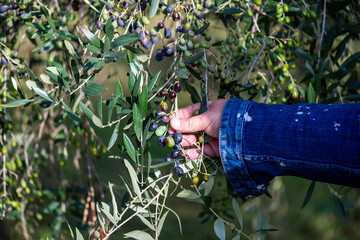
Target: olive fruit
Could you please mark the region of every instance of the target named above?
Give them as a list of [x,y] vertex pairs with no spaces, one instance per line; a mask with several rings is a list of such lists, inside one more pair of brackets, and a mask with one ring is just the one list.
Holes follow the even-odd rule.
[[175,144],[176,142],[177,144],[182,142],[183,136],[182,138],[182,133],[180,132],[175,132],[174,137]]
[[158,110],[155,114],[156,119],[157,118],[161,118],[165,113],[161,111]]
[[197,176],[193,177],[192,182],[193,184],[197,185],[199,182],[199,178],[200,177]]
[[164,37],[166,38],[170,38],[172,35],[171,29],[169,28],[165,28],[164,33]]
[[171,13],[175,10],[174,9],[173,5],[168,5],[166,10],[168,14],[169,13]]
[[176,150],[178,149],[174,150],[173,150],[171,154],[171,157],[175,159],[180,155],[180,150]]
[[179,178],[180,177],[184,175],[184,173],[183,169],[177,166],[176,168],[175,166],[175,171]]
[[160,136],[158,139],[158,144],[160,147],[164,147],[166,144],[165,140],[166,142],[166,140],[165,136]]
[[169,97],[172,99],[176,98],[177,95],[175,91],[171,90],[169,93]]
[[156,130],[158,127],[158,123],[157,122],[153,122],[150,124],[149,131],[153,131],[152,132]]
[[180,82],[176,82],[174,85],[174,91],[176,92],[180,92],[182,88],[182,86]]
[[169,136],[167,137],[166,138],[166,145],[169,147],[173,147],[175,144],[175,142],[173,138]]
[[173,21],[178,21],[180,19],[180,15],[178,11],[174,11],[172,14],[172,17]]
[[200,114],[200,110],[199,109],[195,109],[193,115],[196,116]]
[[209,176],[208,175],[204,175],[203,180],[203,181],[207,182],[209,180]]
[[161,110],[165,112],[168,110],[168,106],[166,102],[162,102],[161,105]]
[[96,23],[96,27],[98,30],[102,30],[102,25],[101,21],[97,21]]
[[161,119],[164,123],[168,123],[170,120],[168,116],[167,115],[163,115],[161,118]]
[[167,56],[171,56],[173,54],[173,50],[170,46],[166,46],[164,47],[165,53]]
[[2,13],[6,12],[9,8],[9,6],[7,5],[1,5],[0,8],[0,13]]
[[161,29],[165,27],[164,23],[163,22],[159,22],[157,25],[158,28]]

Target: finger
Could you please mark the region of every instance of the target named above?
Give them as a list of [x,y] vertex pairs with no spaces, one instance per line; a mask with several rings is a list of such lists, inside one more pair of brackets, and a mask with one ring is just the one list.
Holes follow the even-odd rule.
[[191,146],[195,145],[198,141],[198,134],[184,134],[183,137],[183,139],[181,143],[183,147]]
[[177,118],[188,118],[192,117],[194,112],[196,109],[200,109],[201,104],[200,103],[196,103],[191,105],[190,105],[186,107],[180,109],[175,113],[177,114],[173,113],[170,117],[170,119]]
[[185,133],[197,132],[205,130],[208,125],[208,121],[205,117],[204,119],[204,115],[200,115],[192,117],[188,118],[175,118],[170,121],[170,124],[173,129],[180,132]]
[[212,151],[211,155],[207,153],[210,156],[216,156],[220,157],[219,143],[218,139],[214,139],[212,140],[207,143],[211,148],[213,152]]
[[[201,151],[197,148],[191,148],[193,149],[189,149],[185,150],[185,154],[188,155],[191,160],[199,158],[201,154]],[[208,143],[204,145],[204,154],[209,155],[207,156],[212,157],[217,156],[216,151],[216,147],[214,150],[214,146]]]

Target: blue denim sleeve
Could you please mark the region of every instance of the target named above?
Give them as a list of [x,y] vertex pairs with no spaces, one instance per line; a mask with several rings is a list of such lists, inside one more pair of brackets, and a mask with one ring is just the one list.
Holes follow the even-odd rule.
[[322,104],[270,105],[235,99],[230,99],[226,104],[222,114],[219,141],[221,159],[226,176],[234,188],[238,196],[245,200],[265,193],[270,182],[275,176],[291,175],[318,181],[360,188],[360,103],[326,105]]

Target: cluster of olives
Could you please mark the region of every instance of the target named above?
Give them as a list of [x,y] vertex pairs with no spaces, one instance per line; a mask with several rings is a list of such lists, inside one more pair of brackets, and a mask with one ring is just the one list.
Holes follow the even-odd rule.
[[[181,91],[182,87],[180,82],[176,82],[171,86],[170,85],[169,90],[166,88],[161,91],[158,95],[164,100],[155,102],[161,106],[161,110],[156,111],[155,116],[158,120],[151,123],[149,127],[149,131],[155,132],[156,136],[158,136],[158,144],[161,148],[167,146],[173,149],[170,155],[165,158],[165,162],[170,162],[175,160],[180,157],[182,157],[182,162],[186,162],[189,161],[189,157],[184,154],[184,150],[181,144],[183,138],[181,132],[176,132],[173,134],[168,134],[166,137],[168,126],[169,120],[169,115],[167,112],[169,109],[168,105],[166,102],[166,98],[169,98],[171,101],[177,97],[177,93]],[[180,177],[184,174],[183,169],[178,166],[180,164],[179,160],[172,164],[174,165],[176,174]],[[160,122],[164,123],[166,125],[160,125]]]

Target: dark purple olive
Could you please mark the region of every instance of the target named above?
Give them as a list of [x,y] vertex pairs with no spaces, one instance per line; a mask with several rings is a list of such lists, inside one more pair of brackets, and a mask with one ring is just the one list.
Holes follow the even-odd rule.
[[173,148],[173,150],[181,150],[181,145],[179,144],[175,144]]
[[202,14],[203,13],[197,10],[195,13],[196,18],[200,20],[203,19],[204,15]]
[[171,157],[175,159],[180,155],[180,151],[179,150],[175,150],[171,153]]
[[165,28],[164,33],[164,37],[166,38],[170,38],[172,35],[172,33],[170,29],[169,28]]
[[157,26],[158,26],[159,29],[161,29],[165,27],[165,26],[163,22],[159,22]]
[[184,175],[184,173],[183,169],[177,166],[176,168],[175,166],[175,171],[179,178],[180,177]]
[[110,11],[110,10],[114,8],[110,5],[107,5],[106,3],[106,10]]
[[116,20],[116,16],[114,15],[112,15],[111,18],[112,21],[115,21]]
[[191,7],[190,4],[186,3],[185,2],[184,7],[186,11],[190,11]]
[[176,92],[180,92],[182,88],[182,86],[180,82],[176,82],[174,85],[174,91]]
[[177,95],[175,91],[171,90],[169,93],[169,97],[172,99],[176,98],[176,94]]
[[125,26],[125,22],[122,18],[118,18],[117,20],[118,26],[123,27]]
[[158,42],[158,38],[156,36],[152,36],[151,38],[151,42],[154,44],[156,44]]
[[19,9],[19,14],[20,16],[26,13],[26,10],[24,9],[20,10]]
[[158,145],[161,147],[165,147],[166,143],[166,137],[164,136],[160,136],[158,139]]
[[167,115],[163,115],[161,118],[161,119],[164,123],[168,123],[170,120],[168,116]]
[[0,13],[4,13],[4,12],[8,11],[9,7],[8,5],[1,5],[0,8]]
[[98,30],[102,30],[102,25],[101,21],[97,21],[96,23],[96,27]]
[[153,132],[154,131],[158,128],[158,123],[157,122],[153,122],[150,124],[149,131]]
[[162,97],[166,96],[168,92],[167,89],[163,89],[163,91],[162,89],[159,95]]
[[129,5],[130,4],[126,1],[123,2],[123,7],[128,7]]
[[170,46],[166,46],[164,47],[165,53],[167,56],[171,56],[173,54],[173,50]]
[[177,32],[184,32],[183,26],[178,26],[176,29]]
[[178,144],[182,142],[183,136],[182,138],[182,133],[180,132],[176,132],[174,135],[175,144],[176,143]]
[[139,34],[139,41],[141,41],[145,36],[145,32],[143,31],[142,30]]
[[142,4],[141,2],[140,8],[141,6],[141,11],[145,11],[147,6],[147,4],[148,3],[144,2]]
[[151,48],[151,43],[145,36],[141,41],[141,43],[144,48],[149,49]]
[[[163,60],[163,56],[159,55],[156,55],[155,58],[156,61],[162,61]],[[161,101],[157,101],[160,102],[161,104]]]
[[156,55],[160,56],[164,56],[165,53],[163,49],[157,49],[156,51]]
[[178,11],[174,11],[172,15],[173,22],[174,21],[178,21],[180,19],[180,15]]
[[168,5],[167,10],[166,8],[167,13],[172,13],[174,11],[174,7],[172,5]]
[[7,65],[8,64],[8,60],[6,58],[2,58],[1,61],[1,62],[3,65]]
[[161,111],[158,110],[155,114],[156,119],[157,118],[161,118],[165,113]]

